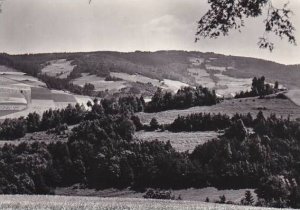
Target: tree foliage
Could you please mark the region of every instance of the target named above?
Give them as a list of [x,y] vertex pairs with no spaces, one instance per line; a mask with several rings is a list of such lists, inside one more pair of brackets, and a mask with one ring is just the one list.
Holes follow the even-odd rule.
[[269,37],[270,34],[274,34],[282,39],[287,38],[288,42],[292,44],[296,44],[296,39],[294,35],[295,29],[290,19],[292,12],[288,7],[288,3],[284,4],[282,8],[277,8],[272,4],[272,0],[209,0],[210,9],[208,11],[198,22],[198,26],[196,34],[196,41],[198,41],[201,37],[216,38],[222,35],[227,36],[231,30],[240,30],[244,25],[245,19],[251,17],[255,18],[262,16],[266,13],[266,17],[264,18],[265,32],[259,39],[258,44],[260,48],[267,48],[272,52],[274,45]]

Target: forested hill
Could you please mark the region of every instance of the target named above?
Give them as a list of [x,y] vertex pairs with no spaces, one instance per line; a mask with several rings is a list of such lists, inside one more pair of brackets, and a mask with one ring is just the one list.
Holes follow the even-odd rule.
[[227,56],[219,54],[210,53],[179,51],[169,51],[143,52],[139,51],[126,53],[103,51],[101,52],[56,53],[46,54],[36,54],[16,55],[0,54],[0,65],[4,65],[12,67],[32,75],[37,75],[42,68],[48,65],[50,61],[61,59],[65,59],[72,62],[75,67],[71,75],[74,78],[79,77],[81,73],[89,73],[104,77],[108,76],[110,72],[121,72],[131,74],[140,74],[149,78],[161,80],[166,79],[170,79],[183,82],[193,85],[197,82],[187,69],[192,68],[200,68],[205,70],[210,74],[220,72],[225,75],[238,78],[251,78],[255,76],[264,76],[272,81],[276,81],[289,87],[299,87],[300,75],[300,65],[284,65],[277,63],[260,59],[234,56]]

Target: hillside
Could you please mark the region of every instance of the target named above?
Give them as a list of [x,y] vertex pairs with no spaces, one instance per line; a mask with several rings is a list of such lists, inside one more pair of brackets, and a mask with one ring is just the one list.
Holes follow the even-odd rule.
[[[72,79],[80,78],[82,73],[87,73],[91,75],[97,75],[100,80],[110,76],[116,77],[126,83],[126,87],[134,87],[132,83],[137,81],[145,86],[144,89],[148,86],[160,86],[159,81],[166,79],[177,81],[191,85],[196,85],[201,84],[213,87],[218,90],[223,90],[230,89],[230,82],[241,83],[245,85],[250,81],[242,80],[256,76],[264,76],[272,82],[277,81],[291,88],[299,87],[300,71],[299,65],[284,65],[269,61],[252,58],[233,56],[228,56],[217,54],[209,53],[178,51],[169,51],[143,52],[137,51],[128,53],[112,52],[65,53],[22,55],[11,56],[2,54],[0,58],[0,64],[16,68],[24,72],[35,75],[39,73],[45,73],[51,76],[62,78],[69,77]],[[130,78],[130,75],[139,75],[142,77],[137,79]],[[115,89],[119,90],[125,87],[116,88]],[[27,67],[32,65],[32,68]]]
[[[84,104],[93,98],[79,95],[85,95],[103,97],[110,95],[122,95],[133,94],[142,95],[147,101],[152,96],[158,87],[168,91],[175,92],[182,86],[196,86],[201,85],[215,90],[219,96],[231,97],[237,92],[250,90],[253,76],[265,76],[268,82],[278,82],[285,87],[296,90],[300,88],[300,65],[284,65],[259,59],[198,52],[174,51],[143,52],[139,51],[127,53],[103,52],[69,53],[14,55],[0,54],[0,90],[1,106],[0,117],[13,117],[26,116],[29,112],[36,111],[40,113],[50,108],[54,109],[64,107],[69,103],[73,104],[77,103]],[[292,100],[298,101],[298,94],[290,94]],[[86,89],[86,84],[92,84],[92,89]],[[28,98],[24,97],[24,93],[28,93]],[[52,89],[61,90],[59,93]]]

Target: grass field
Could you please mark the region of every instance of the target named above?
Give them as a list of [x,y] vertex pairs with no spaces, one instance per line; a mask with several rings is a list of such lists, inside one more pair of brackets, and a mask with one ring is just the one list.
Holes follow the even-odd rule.
[[97,91],[107,91],[105,90],[113,91],[117,91],[121,89],[126,87],[126,81],[105,81],[105,78],[96,76],[97,75],[92,75],[84,73],[83,72],[82,77],[76,78],[76,79],[72,81],[72,83],[83,87],[86,83],[94,84],[96,92]]
[[154,86],[160,86],[160,82],[159,80],[150,78],[142,75],[136,74],[131,74],[115,72],[111,72],[110,75],[114,77],[116,77],[122,79],[126,81],[133,82],[150,83]]
[[16,70],[12,68],[2,65],[0,65],[0,73],[12,72],[16,72]]
[[31,143],[38,142],[43,142],[47,144],[59,141],[62,142],[66,142],[68,137],[67,135],[57,135],[53,133],[47,133],[46,131],[42,131],[40,132],[28,133],[23,137],[19,139],[15,140],[1,140],[0,143],[0,147],[1,147],[6,144],[18,145],[23,142],[25,142],[29,144]]
[[[212,202],[218,201],[220,196],[224,195],[226,197],[227,201],[231,201],[238,204],[244,196],[246,190],[250,190],[253,196],[255,201],[257,200],[256,193],[255,195],[254,189],[241,189],[235,190],[231,189],[223,190],[219,190],[213,187],[208,187],[199,189],[192,188],[177,190],[171,190],[172,194],[176,197],[181,196],[182,200],[197,201],[205,201],[206,197]],[[67,196],[65,195],[82,196],[107,197],[130,198],[142,198],[145,193],[141,192],[137,192],[132,190],[128,188],[124,189],[119,189],[111,188],[102,190],[88,189],[77,189],[72,186],[70,187],[58,188],[54,191],[56,195],[60,195]]]
[[45,66],[41,71],[42,73],[47,75],[50,76],[60,78],[67,78],[73,70],[75,66],[71,64],[72,62],[73,61],[68,61],[65,59],[59,59],[61,60],[57,60],[49,61],[49,65]]
[[255,117],[260,110],[267,116],[274,112],[279,117],[281,116],[285,118],[289,116],[291,119],[295,119],[300,118],[300,107],[291,101],[287,99],[269,99],[247,98],[244,99],[240,99],[226,100],[216,105],[211,106],[207,106],[193,107],[188,109],[182,110],[175,110],[165,111],[157,113],[140,113],[136,114],[140,117],[142,123],[149,123],[154,116],[157,119],[159,123],[171,123],[179,115],[184,116],[193,113],[207,112],[214,113],[221,113],[231,115],[238,113],[246,114],[250,112]]
[[296,89],[292,90],[289,90],[285,95],[297,105],[300,106],[300,89]]
[[91,210],[218,210],[249,210],[262,209],[266,210],[271,208],[254,207],[231,205],[224,205],[211,203],[207,203],[196,201],[174,201],[145,199],[129,198],[100,198],[96,197],[56,196],[45,196],[13,195],[0,195],[0,209],[3,210],[30,210],[84,210],[82,209]]
[[189,151],[193,151],[196,146],[218,137],[218,133],[216,132],[184,132],[174,133],[166,131],[164,132],[150,132],[138,131],[140,132],[136,132],[135,136],[139,139],[144,141],[148,141],[157,140],[165,142],[170,141],[171,145],[178,151],[182,152]]

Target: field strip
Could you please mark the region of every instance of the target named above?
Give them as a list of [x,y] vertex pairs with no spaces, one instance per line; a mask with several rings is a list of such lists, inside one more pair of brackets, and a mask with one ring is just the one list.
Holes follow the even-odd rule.
[[300,90],[298,89],[293,89],[295,90],[290,90],[285,94],[292,102],[298,106],[300,106]]
[[224,205],[212,203],[199,202],[191,201],[181,201],[159,200],[146,199],[124,198],[110,198],[90,197],[62,196],[22,195],[0,195],[0,209],[6,210],[10,209],[19,210],[29,209],[34,210],[42,210],[46,209],[57,210],[81,210],[85,209],[92,210],[180,210],[224,210],[255,210],[261,209],[268,210],[273,208],[252,207],[246,206],[228,205]]

